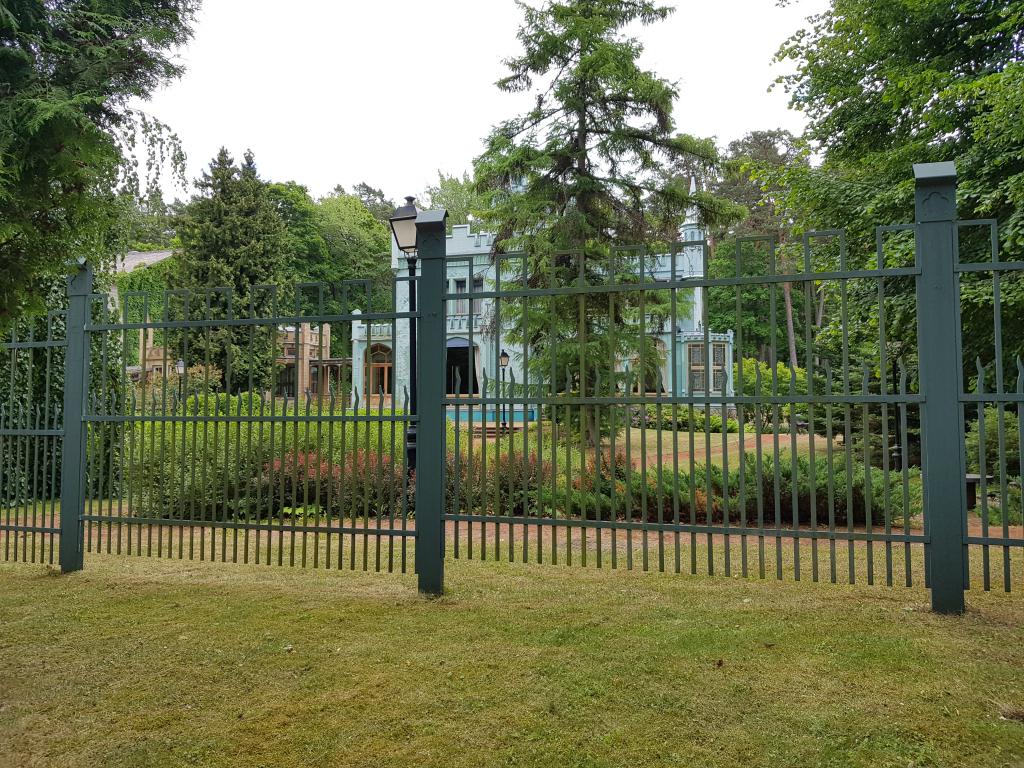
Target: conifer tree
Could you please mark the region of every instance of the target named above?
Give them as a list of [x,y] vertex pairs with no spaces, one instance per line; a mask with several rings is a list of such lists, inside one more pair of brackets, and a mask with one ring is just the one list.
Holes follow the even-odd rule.
[[[288,297],[267,286],[276,286],[284,279],[286,252],[285,226],[268,191],[268,185],[259,178],[252,152],[247,152],[239,168],[226,149],[222,148],[197,184],[198,193],[185,208],[177,230],[183,247],[180,256],[182,285],[195,291],[216,288],[229,288],[230,298],[226,292],[210,293],[209,317],[220,318],[286,314],[293,308]],[[277,353],[276,325],[269,323],[259,325],[216,327],[191,333],[179,342],[191,350],[189,363],[211,363],[225,372],[225,388],[231,391],[270,387]],[[188,315],[194,319],[204,316],[206,294],[198,294],[191,300]]]
[[[168,128],[132,104],[180,75],[182,68],[172,53],[190,38],[199,0],[135,0],[131,2],[96,2],[92,0],[0,0],[0,276],[0,330],[22,315],[44,315],[55,287],[59,290],[76,257],[87,257],[99,273],[110,268],[123,242],[123,203],[117,192],[138,192],[142,175],[155,182],[166,157],[177,173],[185,167],[180,145]],[[141,154],[148,172],[141,175],[136,164]]]
[[[675,132],[672,115],[676,86],[637,65],[642,45],[621,32],[629,23],[651,24],[666,18],[672,10],[645,0],[561,0],[535,8],[519,2],[525,18],[518,35],[523,47],[522,54],[505,62],[510,73],[496,83],[503,92],[535,92],[534,106],[527,113],[500,123],[491,131],[485,151],[475,162],[475,178],[485,203],[478,212],[485,225],[497,231],[496,251],[523,250],[527,261],[526,280],[532,287],[567,286],[582,279],[586,284],[634,282],[641,278],[636,261],[616,256],[614,245],[651,244],[669,216],[681,223],[688,209],[696,209],[706,221],[726,215],[733,209],[704,191],[691,195],[687,182],[662,172],[667,165],[684,160],[703,169],[717,163],[714,142]],[[530,348],[529,374],[534,382],[545,381],[557,391],[576,391],[585,397],[625,384],[614,362],[641,358],[658,365],[652,337],[644,351],[640,347],[638,295],[594,293],[533,301],[503,301],[509,338]],[[592,446],[603,428],[593,410],[582,409],[583,433]],[[657,226],[649,212],[659,211]]]

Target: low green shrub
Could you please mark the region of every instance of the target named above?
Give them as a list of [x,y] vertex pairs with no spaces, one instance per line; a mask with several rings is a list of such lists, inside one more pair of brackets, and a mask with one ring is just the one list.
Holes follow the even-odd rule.
[[[922,509],[920,472],[909,468],[905,490],[900,473],[891,472],[887,488],[883,470],[855,465],[850,478],[843,462],[834,461],[830,470],[827,459],[819,456],[812,464],[808,457],[798,457],[795,467],[787,460],[775,464],[770,455],[759,462],[754,454],[746,454],[742,471],[737,469],[725,474],[721,467],[698,465],[691,475],[653,468],[644,473],[629,468],[621,454],[613,463],[606,455],[601,462],[587,461],[582,473],[575,466],[568,482],[564,474],[553,471],[549,463],[530,458],[531,470],[510,483],[511,495],[449,494],[449,511],[471,509],[479,513],[578,517],[603,520],[620,519],[660,522],[721,523],[727,515],[731,522],[775,524],[806,524],[864,525],[870,517],[874,526],[883,522],[887,513],[892,523],[919,515]],[[503,476],[511,472],[502,463],[496,471]],[[523,462],[521,455],[507,459],[513,464]],[[456,473],[449,458],[449,475]]]
[[[210,519],[257,518],[276,515],[283,509],[316,503],[316,475],[320,478],[320,500],[325,509],[337,514],[377,514],[399,503],[409,490],[397,487],[404,481],[405,423],[401,420],[379,422],[379,410],[330,409],[315,402],[283,408],[281,401],[260,403],[259,395],[246,393],[235,395],[219,394],[186,399],[177,416],[208,418],[192,421],[134,421],[124,437],[124,496],[134,514],[141,517]],[[448,422],[448,445],[454,445],[454,425]],[[324,479],[338,477],[335,484]]]
[[201,421],[137,421],[125,432],[125,495],[134,514],[145,517],[215,519],[273,514],[282,506],[297,506],[287,501],[293,494],[285,494],[285,500],[271,505],[265,492],[270,480],[264,477],[274,462],[297,462],[294,470],[304,461],[288,457],[316,455],[331,465],[343,466],[349,454],[393,455],[400,466],[404,452],[404,423],[358,419],[378,415],[364,410],[336,412],[334,421],[308,421],[329,412],[316,406],[282,409],[278,406],[272,421],[269,408],[258,421],[232,420],[240,416],[248,418],[248,403],[242,407],[245,396],[217,395],[193,404],[184,414],[209,416]]
[[[447,511],[508,515],[570,516],[584,518],[719,523],[723,520],[774,523],[777,515],[782,524],[834,523],[863,525],[869,516],[876,526],[887,514],[896,522],[921,512],[920,471],[910,468],[905,499],[901,473],[890,472],[887,492],[883,470],[855,464],[850,478],[841,454],[829,465],[827,457],[781,457],[777,465],[770,453],[759,460],[750,452],[726,474],[721,467],[697,465],[692,473],[674,474],[670,467],[651,467],[644,473],[629,465],[622,451],[613,456],[605,449],[597,454],[557,444],[538,431],[542,446],[540,456],[528,433],[525,459],[521,432],[496,441],[476,441],[470,453],[466,434],[460,435],[460,453],[448,452],[445,482]],[[208,418],[196,421],[136,422],[126,432],[125,498],[134,514],[145,517],[212,519],[262,519],[309,508],[337,516],[415,513],[414,479],[408,479],[404,470],[404,423],[361,420],[378,414],[338,412],[334,421],[308,421],[319,413],[316,405],[250,421],[237,419],[241,398],[224,396],[184,406],[192,412],[210,410]],[[449,423],[448,446],[455,446],[454,425]]]
[[[974,511],[979,518],[983,518],[987,510],[988,522],[990,526],[1002,526],[1004,522],[1003,485],[997,480],[987,484],[987,499],[983,500],[979,494],[978,503]],[[1009,477],[1006,483],[1005,490],[1005,510],[1006,524],[1012,526],[1019,526],[1024,524],[1024,500],[1022,500],[1021,477]]]
[[[1021,475],[1020,464],[1020,435],[1019,416],[1009,408],[1004,408],[1003,419],[1003,437],[1005,468],[1008,475],[1017,476]],[[996,476],[1000,471],[1000,450],[999,410],[997,406],[984,407],[984,419],[985,429],[984,452],[986,474]],[[980,423],[976,410],[973,415],[969,414],[969,420],[965,443],[968,471],[976,473],[980,471],[982,449]]]
[[[721,413],[713,411],[707,415],[703,409],[694,409],[692,420],[688,406],[678,406],[674,409],[670,404],[660,406],[649,404],[645,406],[633,406],[631,410],[630,425],[635,428],[643,426],[647,428],[670,430],[693,431],[721,433],[723,425]],[[731,417],[726,419],[726,431],[732,434],[739,433],[739,422]]]
[[260,506],[260,517],[277,516],[290,509],[315,509],[339,517],[358,517],[401,514],[409,486],[400,460],[396,463],[389,455],[357,450],[345,455],[339,463],[334,463],[313,452],[287,454],[282,458],[276,458],[266,464],[250,489],[250,494],[264,501]]

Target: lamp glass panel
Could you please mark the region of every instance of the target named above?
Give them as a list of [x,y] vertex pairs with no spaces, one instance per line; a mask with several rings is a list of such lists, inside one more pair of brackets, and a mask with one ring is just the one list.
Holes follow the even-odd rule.
[[391,224],[396,241],[400,250],[407,251],[415,249],[416,245],[416,226],[414,218],[393,220],[392,219]]

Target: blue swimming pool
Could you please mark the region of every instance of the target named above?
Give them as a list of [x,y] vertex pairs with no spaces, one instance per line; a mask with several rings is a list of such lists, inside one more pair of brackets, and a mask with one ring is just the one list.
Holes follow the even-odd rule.
[[[470,407],[459,407],[458,417],[460,422],[486,422],[494,423],[501,421],[501,411],[489,410],[483,411],[478,407],[474,407],[470,415]],[[521,409],[507,409],[505,415],[506,422],[522,422],[527,421],[531,422],[536,420],[536,409],[531,407],[525,410]],[[456,416],[455,407],[448,407],[446,416],[453,421]]]

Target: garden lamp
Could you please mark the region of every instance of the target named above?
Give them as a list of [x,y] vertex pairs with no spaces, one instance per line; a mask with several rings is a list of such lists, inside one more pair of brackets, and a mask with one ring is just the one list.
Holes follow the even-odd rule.
[[[398,207],[389,219],[393,235],[398,248],[405,254],[408,268],[408,308],[411,314],[416,312],[416,272],[417,254],[416,250],[417,238],[416,220],[419,212],[414,203],[415,197],[407,196],[405,205]],[[408,406],[410,415],[417,415],[418,385],[417,376],[418,370],[417,347],[417,323],[415,318],[409,318],[410,394]],[[409,422],[406,426],[406,446],[407,468],[411,475],[416,469],[416,424]]]
[[[501,384],[503,395],[505,390],[506,370],[510,361],[510,355],[502,348],[499,357],[499,363],[501,378]],[[506,403],[502,399],[501,416],[501,429],[502,433],[507,432],[506,409]]]
[[416,252],[416,219],[419,213],[414,203],[415,198],[407,195],[405,205],[401,206],[395,210],[389,220],[394,238],[399,249],[408,255]]

